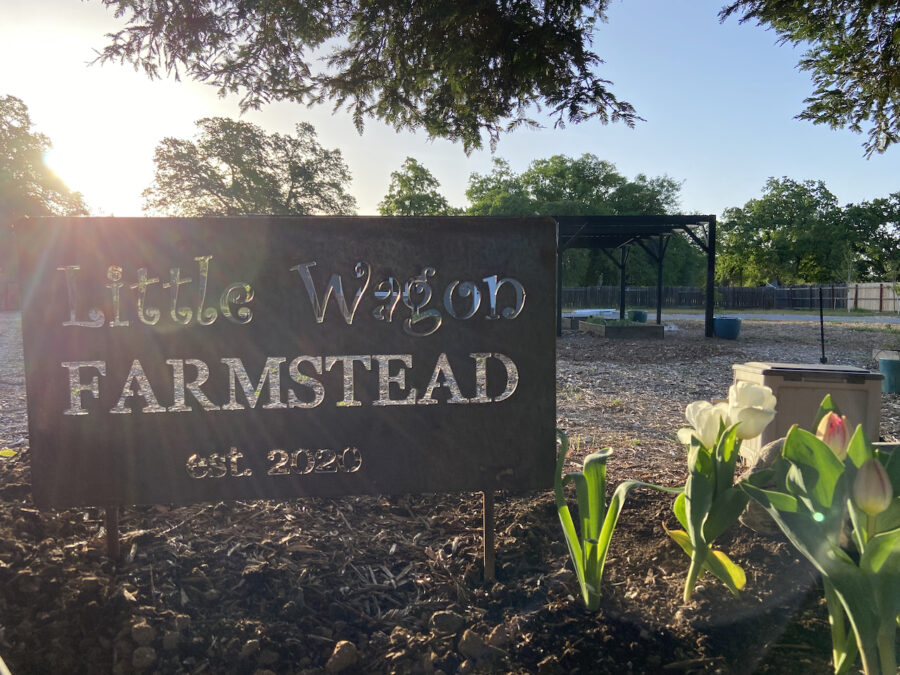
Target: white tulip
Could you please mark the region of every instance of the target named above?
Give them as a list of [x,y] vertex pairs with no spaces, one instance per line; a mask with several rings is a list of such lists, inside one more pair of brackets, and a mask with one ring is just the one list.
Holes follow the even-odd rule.
[[738,382],[730,387],[728,401],[728,417],[732,424],[739,423],[737,430],[737,436],[742,439],[749,439],[760,435],[767,425],[771,422],[775,415],[776,398],[769,387],[745,382]]
[[729,423],[728,412],[728,406],[724,403],[713,404],[707,401],[694,401],[686,407],[685,415],[692,428],[679,430],[678,437],[682,443],[689,444],[691,436],[695,437],[706,448],[714,447],[722,423],[727,427]]

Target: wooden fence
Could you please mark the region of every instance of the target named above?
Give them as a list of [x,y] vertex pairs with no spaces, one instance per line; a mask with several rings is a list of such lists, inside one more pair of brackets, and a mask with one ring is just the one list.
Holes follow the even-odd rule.
[[859,309],[883,312],[900,312],[900,301],[897,294],[897,285],[890,283],[880,282],[878,283],[866,283],[852,284],[848,286],[848,304],[851,309]]

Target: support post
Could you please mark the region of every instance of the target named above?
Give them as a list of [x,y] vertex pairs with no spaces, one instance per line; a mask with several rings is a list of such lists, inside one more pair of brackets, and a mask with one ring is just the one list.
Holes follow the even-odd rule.
[[557,254],[557,333],[557,337],[562,337],[562,271],[562,258],[564,250],[558,247]]
[[483,551],[484,573],[484,582],[495,580],[495,540],[494,536],[495,530],[494,495],[494,490],[486,490],[482,493],[483,499]]
[[[663,262],[666,249],[669,242],[669,235],[659,235],[656,239],[656,247],[654,249],[645,244],[642,240],[638,239],[636,243],[656,262],[657,266],[656,321],[657,326],[661,324],[661,312],[663,301]],[[649,296],[649,292],[645,303],[641,299],[641,304],[650,305]]]
[[626,268],[628,253],[628,247],[623,245],[620,249],[620,262],[619,266],[620,272],[620,302],[619,300],[620,319],[625,320],[626,302]]
[[820,330],[820,336],[821,352],[820,363],[825,364],[827,360],[825,352],[824,319],[822,285],[820,285],[818,290],[819,294],[819,308]]
[[657,325],[661,324],[661,318],[663,299],[663,272],[662,257],[660,257],[657,266],[657,291],[656,314],[656,323]]
[[716,230],[716,219],[714,215],[710,215],[707,225],[707,240],[706,244],[707,256],[706,285],[705,336],[709,338],[713,337],[714,331],[715,278]]
[[657,301],[656,322],[657,326],[661,324],[661,317],[663,301],[663,263],[664,257],[669,240],[668,236],[664,237],[660,235],[657,241]]
[[107,557],[115,562],[119,561],[120,553],[119,528],[119,508],[116,504],[105,507],[105,513],[104,518],[105,522],[107,553]]

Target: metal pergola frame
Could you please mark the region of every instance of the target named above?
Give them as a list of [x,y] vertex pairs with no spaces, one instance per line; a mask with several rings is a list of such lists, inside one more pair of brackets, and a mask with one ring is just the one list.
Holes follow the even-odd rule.
[[[662,270],[663,260],[670,236],[677,232],[683,232],[706,253],[707,261],[706,273],[705,326],[705,337],[713,337],[714,283],[716,240],[716,215],[645,215],[613,216],[553,216],[558,225],[557,276],[557,335],[562,335],[562,256],[565,251],[571,249],[599,249],[620,269],[620,317],[625,318],[626,265],[630,247],[635,244],[644,249],[657,264],[657,302],[656,323],[661,324],[662,300]],[[619,260],[610,252],[619,249]],[[705,237],[698,236],[697,229],[705,233]]]

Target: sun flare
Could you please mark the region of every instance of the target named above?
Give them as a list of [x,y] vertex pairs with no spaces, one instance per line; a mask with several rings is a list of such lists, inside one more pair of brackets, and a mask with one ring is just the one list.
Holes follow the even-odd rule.
[[[145,171],[133,166],[129,166],[122,161],[124,157],[112,158],[87,146],[79,148],[77,144],[70,147],[53,147],[44,154],[44,162],[65,184],[70,190],[81,193],[87,201],[91,213],[97,215],[140,215],[132,205],[135,201],[135,195],[141,191],[140,182],[144,177]],[[128,212],[121,212],[123,208]]]

